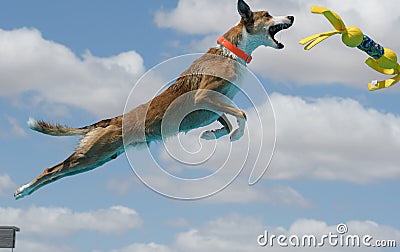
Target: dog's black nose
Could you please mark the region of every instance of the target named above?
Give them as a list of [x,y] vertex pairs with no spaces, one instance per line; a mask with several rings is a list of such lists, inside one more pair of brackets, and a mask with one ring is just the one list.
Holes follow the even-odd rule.
[[287,16],[287,17],[293,24],[294,20],[294,16]]

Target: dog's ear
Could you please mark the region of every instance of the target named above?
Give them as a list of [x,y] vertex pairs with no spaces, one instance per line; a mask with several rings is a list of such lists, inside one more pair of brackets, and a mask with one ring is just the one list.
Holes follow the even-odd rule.
[[247,21],[251,18],[252,12],[248,4],[246,3],[242,0],[238,0],[237,8],[240,15],[244,21]]

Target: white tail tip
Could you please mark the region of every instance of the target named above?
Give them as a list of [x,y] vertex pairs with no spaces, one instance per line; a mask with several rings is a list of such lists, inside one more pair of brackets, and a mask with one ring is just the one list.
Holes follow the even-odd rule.
[[40,124],[39,126],[38,121],[31,117],[30,117],[27,122],[29,128],[31,128],[33,130],[38,130],[36,129],[40,128]]

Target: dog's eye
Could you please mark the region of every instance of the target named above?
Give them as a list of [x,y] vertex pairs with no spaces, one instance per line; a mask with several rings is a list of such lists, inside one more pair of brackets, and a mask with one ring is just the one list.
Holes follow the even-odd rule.
[[264,15],[264,17],[268,18],[272,18],[272,17],[267,11]]

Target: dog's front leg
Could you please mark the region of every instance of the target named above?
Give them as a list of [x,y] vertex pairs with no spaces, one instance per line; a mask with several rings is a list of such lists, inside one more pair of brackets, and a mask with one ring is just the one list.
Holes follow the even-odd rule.
[[237,118],[238,128],[233,131],[230,136],[231,141],[235,141],[239,139],[243,136],[246,122],[246,116],[245,112],[235,107],[231,104],[232,102],[221,94],[215,91],[204,89],[198,90],[195,96],[195,103],[211,111],[223,114],[228,114]]
[[211,130],[204,131],[200,137],[206,140],[219,139],[219,138],[228,134],[232,131],[232,126],[225,114],[222,114],[217,120],[223,127],[219,129]]

